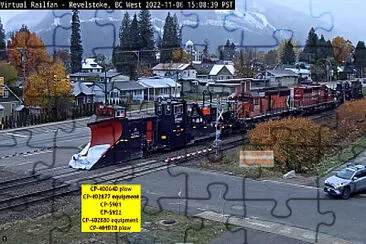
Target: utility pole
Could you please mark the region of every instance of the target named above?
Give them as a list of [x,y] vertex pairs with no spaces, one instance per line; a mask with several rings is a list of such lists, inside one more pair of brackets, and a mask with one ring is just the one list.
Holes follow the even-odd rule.
[[25,49],[23,48],[19,48],[19,49],[21,53],[21,57],[23,68],[23,75],[22,90],[22,103],[24,103],[24,87],[26,79],[25,72]]
[[218,157],[219,151],[219,138],[221,133],[221,129],[219,127],[219,119],[221,107],[220,98],[218,94],[217,96],[217,101],[216,118],[216,132],[215,149],[216,149],[215,153],[216,157]]
[[104,70],[104,92],[105,90],[104,94],[105,96],[104,101],[105,99],[104,104],[106,105],[108,104],[107,99],[107,83],[106,70],[106,66],[105,57],[103,54],[103,60],[102,62]]

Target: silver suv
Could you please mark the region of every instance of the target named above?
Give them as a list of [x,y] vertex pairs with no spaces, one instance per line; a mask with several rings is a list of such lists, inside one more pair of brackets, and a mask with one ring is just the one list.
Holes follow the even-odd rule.
[[324,189],[325,192],[331,195],[338,196],[342,197],[343,199],[347,199],[354,193],[366,190],[366,166],[362,165],[356,165],[348,164],[347,167],[339,171],[336,175],[332,176],[325,180],[325,184]]

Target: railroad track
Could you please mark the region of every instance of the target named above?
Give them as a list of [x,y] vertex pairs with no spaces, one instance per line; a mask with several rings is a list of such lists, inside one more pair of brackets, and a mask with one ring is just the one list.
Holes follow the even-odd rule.
[[[82,176],[91,171],[83,171],[70,168],[66,166],[52,169],[43,168],[32,174],[32,175],[6,181],[0,183],[0,192],[20,187],[28,186],[32,184],[49,181],[50,187],[40,190],[15,196],[7,193],[1,195],[8,197],[0,200],[0,212],[3,211],[20,207],[43,201],[50,200],[59,197],[79,192],[81,184],[104,184],[116,183],[142,176],[154,172],[176,166],[182,163],[205,156],[209,156],[216,153],[216,149],[212,145],[205,149],[198,150],[193,150],[187,154],[187,148],[170,152],[157,153],[148,158],[151,160],[140,163],[136,163],[142,159],[129,161],[125,167],[119,164],[100,169],[94,170],[95,174],[91,176],[89,175]],[[238,136],[227,138],[229,139],[219,146],[219,153],[235,148],[248,142],[247,136]],[[307,116],[315,121],[334,116],[334,111],[327,111],[320,114]],[[163,155],[166,158],[162,159]]]
[[[45,176],[44,181],[47,180],[51,183],[48,188],[18,195],[13,195],[9,193],[2,194],[2,196],[6,196],[6,198],[0,200],[0,212],[4,211],[28,206],[35,203],[50,200],[54,200],[55,198],[80,192],[80,184],[111,184],[120,182],[138,177],[154,172],[177,166],[182,163],[214,153],[214,148],[207,148],[200,150],[193,151],[190,153],[193,157],[181,157],[179,161],[175,162],[167,161],[167,159],[159,160],[151,160],[137,164],[132,164],[122,167],[117,167],[118,165],[111,170],[106,171],[95,174],[93,176],[75,177],[81,170],[75,170],[65,173],[60,173],[51,177]],[[2,182],[0,182],[0,192],[4,190],[21,186],[25,186],[42,175],[38,175],[36,176],[29,176]],[[241,138],[236,140],[232,140],[227,144],[220,146],[221,152],[230,149],[246,142],[247,138]],[[64,171],[67,168],[61,167]],[[82,171],[86,173],[90,171]],[[69,177],[73,177],[70,179],[66,179]]]

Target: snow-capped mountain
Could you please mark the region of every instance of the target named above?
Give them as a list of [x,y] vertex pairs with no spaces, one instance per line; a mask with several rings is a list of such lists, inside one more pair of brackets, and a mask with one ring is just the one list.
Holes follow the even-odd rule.
[[[267,0],[257,0],[248,2],[245,12],[244,6],[237,5],[236,10],[230,11],[215,10],[187,11],[170,11],[177,14],[182,30],[183,43],[190,39],[197,45],[202,44],[206,38],[209,43],[210,52],[214,52],[219,45],[224,45],[228,38],[238,45],[251,46],[261,48],[275,48],[278,40],[291,37],[295,40],[304,43],[309,29],[314,26],[329,26],[329,24],[304,13],[295,11]],[[112,47],[119,42],[118,33],[123,15],[126,11],[85,10],[80,11],[81,31],[84,51],[84,55],[90,55],[98,53],[103,53],[110,56],[112,52]],[[70,42],[71,32],[70,28],[71,18],[71,11],[65,10],[28,11],[20,16],[15,16],[4,24],[6,31],[13,31],[19,29],[23,23],[28,25],[29,29],[37,33],[51,50],[54,45],[58,48],[67,48]],[[167,11],[151,11],[155,35],[161,35]],[[129,11],[131,16],[139,11]]]

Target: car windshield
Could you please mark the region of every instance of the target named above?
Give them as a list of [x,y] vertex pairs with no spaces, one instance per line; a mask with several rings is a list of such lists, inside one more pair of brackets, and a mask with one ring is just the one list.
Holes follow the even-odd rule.
[[347,168],[343,169],[336,174],[337,177],[345,179],[351,179],[351,178],[355,171],[351,169]]

